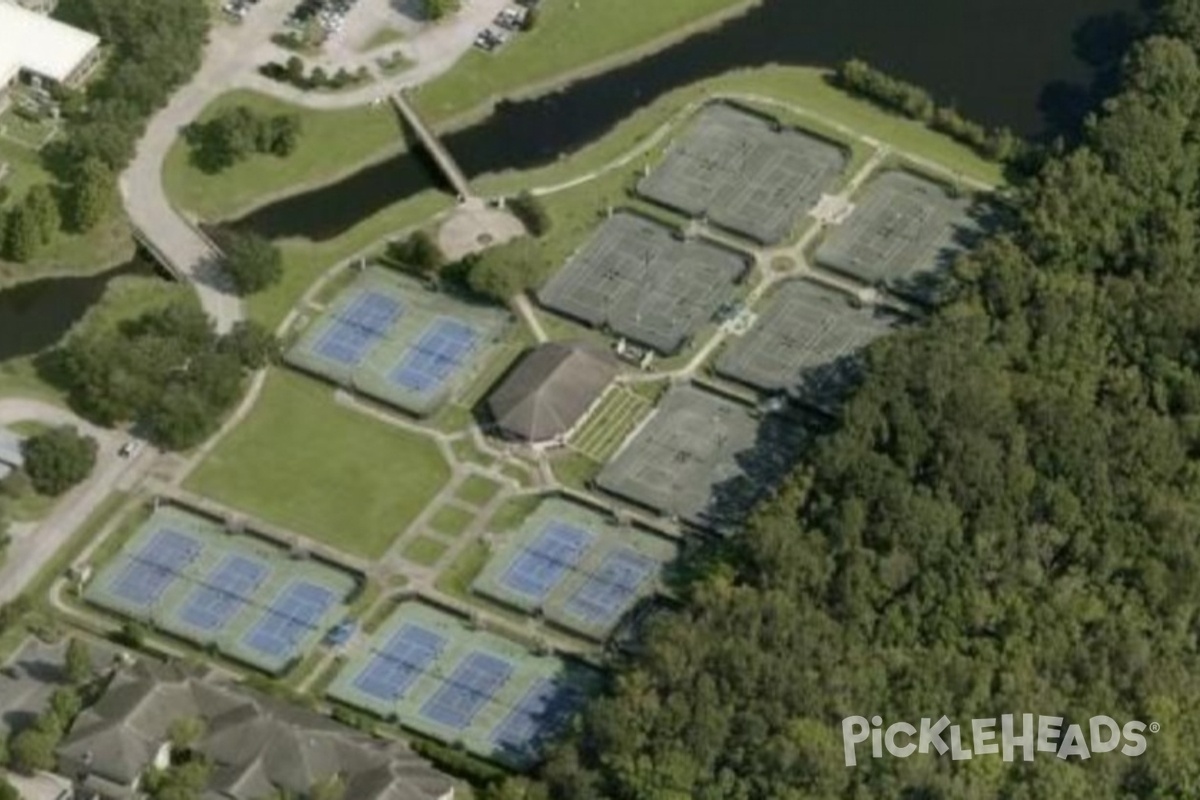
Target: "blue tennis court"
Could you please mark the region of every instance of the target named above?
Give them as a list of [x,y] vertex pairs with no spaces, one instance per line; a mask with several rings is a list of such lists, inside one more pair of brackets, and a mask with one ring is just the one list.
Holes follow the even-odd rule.
[[163,593],[179,576],[181,572],[201,551],[203,545],[194,538],[170,529],[163,529],[156,532],[138,552],[130,557],[129,563],[118,573],[111,585],[111,591],[120,598],[139,607],[147,607],[156,602]]
[[336,601],[335,594],[325,588],[302,580],[291,584],[285,589],[254,627],[249,631],[244,640],[247,646],[268,656],[279,658],[287,657],[299,647],[306,635],[316,628],[320,621]]
[[340,314],[335,318],[330,326],[314,344],[312,349],[317,355],[347,366],[357,365],[376,341],[386,336],[389,330],[401,314],[401,305],[394,299],[376,292],[363,292]]
[[421,714],[434,722],[456,730],[462,730],[468,727],[481,709],[511,677],[514,667],[509,661],[478,651],[468,654],[438,691],[422,706]]
[[251,601],[253,594],[270,573],[266,565],[258,561],[238,555],[230,555],[214,568],[203,584],[191,592],[180,614],[182,621],[201,630],[213,632],[223,628],[233,616]]
[[581,695],[570,687],[553,680],[539,679],[491,733],[492,742],[499,747],[520,754],[532,754],[539,750],[542,742],[557,734],[566,724],[577,710],[582,699]]
[[589,623],[608,623],[614,621],[625,612],[643,585],[655,572],[657,562],[630,550],[619,550],[609,555],[598,570],[575,592],[565,605],[566,613]]
[[402,696],[419,676],[426,671],[445,646],[445,638],[417,625],[405,624],[395,633],[384,647],[376,652],[370,661],[354,680],[354,687],[379,700],[390,702]]
[[595,537],[589,531],[560,522],[555,521],[547,524],[533,544],[515,558],[504,573],[502,580],[503,585],[516,592],[538,601],[544,600],[550,592],[578,562]]
[[477,348],[479,337],[474,328],[458,320],[442,317],[433,322],[415,345],[408,350],[402,360],[389,374],[389,382],[421,394],[429,393],[440,388]]

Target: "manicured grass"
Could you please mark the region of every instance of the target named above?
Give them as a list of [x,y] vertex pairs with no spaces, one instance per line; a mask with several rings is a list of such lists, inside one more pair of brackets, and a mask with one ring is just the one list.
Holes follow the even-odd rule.
[[228,169],[215,174],[205,173],[190,163],[190,149],[181,137],[173,146],[164,164],[164,184],[168,195],[176,205],[208,222],[231,217],[280,193],[296,191],[303,185],[328,182],[340,171],[345,172],[389,151],[398,153],[404,146],[401,130],[394,110],[386,104],[335,111],[305,109],[252,91],[238,90],[222,96],[209,105],[201,115],[201,122],[222,111],[242,104],[261,114],[296,114],[301,118],[302,130],[297,149],[287,158],[264,155],[254,155]]
[[541,4],[535,29],[518,36],[498,53],[468,52],[449,72],[421,88],[416,97],[424,113],[434,120],[444,119],[500,97],[539,84],[562,79],[579,70],[647,46],[667,36],[685,36],[688,26],[718,14],[750,5],[743,0],[552,0]]
[[474,506],[479,507],[487,504],[498,493],[500,486],[495,481],[479,475],[470,475],[460,486],[456,492],[455,497]]
[[516,481],[521,487],[527,487],[533,484],[533,478],[529,470],[511,463],[505,463],[501,465],[500,470],[504,475]]
[[445,506],[433,514],[429,521],[429,526],[433,531],[452,538],[462,535],[475,519],[475,515],[464,509],[453,506]]
[[189,489],[364,558],[379,558],[448,481],[451,472],[431,439],[380,422],[336,404],[329,387],[299,375],[278,371],[272,373],[252,413],[220,444],[187,483]]
[[551,465],[555,476],[562,484],[580,491],[586,491],[588,482],[598,474],[603,465],[587,456],[571,451],[567,451],[557,454],[553,459]]
[[449,546],[445,543],[428,537],[418,537],[403,548],[402,557],[413,563],[428,567],[434,566],[445,553]]
[[465,463],[472,463],[484,467],[491,467],[497,459],[490,454],[478,449],[470,437],[465,436],[451,442],[451,449],[458,461]]
[[543,498],[537,495],[526,495],[513,498],[502,505],[489,520],[486,526],[487,532],[502,533],[516,529],[536,510]]
[[448,567],[443,571],[436,584],[438,588],[447,593],[463,599],[474,600],[470,591],[470,585],[482,570],[489,556],[488,548],[479,540],[468,545]]
[[22,397],[41,400],[60,405],[65,405],[65,399],[62,392],[49,384],[40,377],[31,358],[19,358],[0,361],[0,398],[9,397]]
[[394,28],[385,25],[377,29],[360,48],[360,52],[370,52],[386,45],[402,41],[406,38],[404,33]]

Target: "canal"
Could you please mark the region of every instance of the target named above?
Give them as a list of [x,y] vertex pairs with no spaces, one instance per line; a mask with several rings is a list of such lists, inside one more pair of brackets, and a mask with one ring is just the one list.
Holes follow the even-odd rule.
[[[486,120],[448,136],[444,141],[469,176],[542,165],[601,137],[623,119],[673,89],[735,69],[773,64],[834,65],[854,56],[930,90],[941,103],[955,106],[968,118],[994,126],[1005,126],[1032,137],[1069,133],[1105,90],[1104,81],[1140,24],[1137,0],[766,0],[760,7],[711,31],[691,37],[656,54],[535,99],[501,104]],[[333,184],[284,199],[251,213],[238,222],[272,238],[304,236],[316,241],[331,239],[361,220],[406,197],[435,185],[437,180],[422,155],[404,154],[374,165]]]

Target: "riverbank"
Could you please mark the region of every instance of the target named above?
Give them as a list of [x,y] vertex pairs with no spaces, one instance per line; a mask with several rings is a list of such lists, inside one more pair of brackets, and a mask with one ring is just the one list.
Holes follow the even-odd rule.
[[[646,107],[588,146],[547,165],[530,170],[492,173],[475,179],[475,187],[486,195],[512,194],[524,190],[545,191],[558,189],[546,202],[564,226],[577,227],[580,235],[593,224],[597,206],[580,198],[593,193],[595,202],[619,202],[624,195],[625,174],[668,143],[677,126],[686,125],[688,113],[697,104],[715,96],[763,97],[762,108],[789,124],[800,125],[854,144],[843,132],[848,130],[913,158],[942,164],[944,178],[971,184],[999,185],[1002,181],[1000,166],[985,161],[965,147],[914,122],[887,113],[844,94],[826,83],[824,70],[793,67],[770,67],[729,74],[672,92]],[[331,238],[317,243],[300,236],[280,240],[286,264],[284,281],[247,302],[251,317],[273,329],[299,301],[308,287],[333,265],[372,253],[385,240],[429,221],[453,205],[451,196],[429,189],[365,214],[355,225]],[[310,196],[312,211],[353,202],[354,196],[339,197],[336,183]]]
[[570,84],[634,62],[743,15],[762,4],[763,0],[655,0],[650,3],[633,0],[609,0],[605,3],[577,0],[546,5],[535,30],[519,37],[498,55],[470,51],[451,71],[414,91],[414,100],[427,120],[443,131],[458,130],[489,116],[499,102],[529,100],[564,88]]
[[365,106],[335,111],[303,108],[251,90],[233,90],[206,106],[197,121],[207,121],[224,111],[243,105],[258,115],[296,115],[302,128],[295,151],[284,159],[268,154],[253,154],[233,166],[211,174],[191,164],[191,148],[181,137],[174,141],[163,167],[163,186],[173,205],[206,222],[241,216],[256,207],[352,173],[364,164],[394,156],[406,149],[401,124],[389,104]]

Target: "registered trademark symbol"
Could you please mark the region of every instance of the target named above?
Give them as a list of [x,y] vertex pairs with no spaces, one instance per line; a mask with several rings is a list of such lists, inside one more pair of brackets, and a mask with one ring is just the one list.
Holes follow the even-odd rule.
[[1157,734],[1161,728],[1160,723],[1156,722],[1151,722],[1149,725],[1149,731],[1153,734]]

